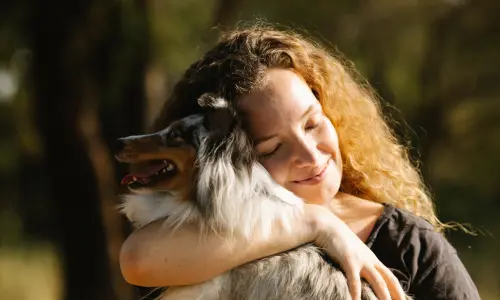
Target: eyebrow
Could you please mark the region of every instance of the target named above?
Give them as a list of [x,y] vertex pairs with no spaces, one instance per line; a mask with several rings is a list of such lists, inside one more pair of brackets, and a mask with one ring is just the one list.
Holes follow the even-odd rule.
[[[265,142],[274,138],[278,135],[276,134],[272,134],[274,135],[271,135],[257,139],[254,141],[255,145]],[[300,119],[302,120],[303,119],[309,115],[314,109],[315,108],[315,104],[311,104],[307,109],[302,115]]]

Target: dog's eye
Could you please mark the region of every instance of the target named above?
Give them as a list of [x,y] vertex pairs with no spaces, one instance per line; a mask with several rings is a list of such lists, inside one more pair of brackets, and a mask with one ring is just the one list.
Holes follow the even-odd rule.
[[174,130],[168,133],[167,138],[169,140],[179,142],[183,142],[184,140],[180,133]]

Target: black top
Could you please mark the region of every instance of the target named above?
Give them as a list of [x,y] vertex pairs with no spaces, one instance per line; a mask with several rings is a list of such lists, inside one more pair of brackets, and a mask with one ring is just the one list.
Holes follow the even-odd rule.
[[407,294],[418,300],[432,300],[445,299],[449,300],[468,299],[480,299],[477,289],[472,280],[458,256],[457,252],[451,244],[445,239],[443,235],[435,231],[432,225],[425,220],[405,211],[386,204],[383,214],[379,217],[366,243],[385,266],[391,269],[400,282]]

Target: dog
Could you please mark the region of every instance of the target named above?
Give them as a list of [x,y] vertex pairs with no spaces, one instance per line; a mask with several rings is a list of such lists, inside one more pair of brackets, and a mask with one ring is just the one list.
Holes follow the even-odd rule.
[[[117,140],[116,158],[122,162],[133,164],[148,164],[141,172],[126,175],[121,182],[129,186],[130,192],[124,196],[120,209],[137,229],[153,221],[165,218],[164,225],[174,229],[187,223],[194,223],[199,226],[201,235],[211,232],[230,238],[240,237],[250,242],[255,232],[269,237],[272,224],[279,221],[285,228],[289,228],[295,214],[301,213],[304,201],[274,182],[255,157],[252,144],[230,102],[213,94],[204,94],[197,100],[203,112],[172,122],[167,128],[152,134],[125,137]],[[159,297],[163,300],[192,299],[202,300],[228,299],[254,300],[266,299],[277,300],[336,300],[351,299],[345,275],[314,246],[309,244],[289,251],[240,266],[204,283],[190,286],[170,287]],[[368,285],[363,282],[362,299],[377,299]]]

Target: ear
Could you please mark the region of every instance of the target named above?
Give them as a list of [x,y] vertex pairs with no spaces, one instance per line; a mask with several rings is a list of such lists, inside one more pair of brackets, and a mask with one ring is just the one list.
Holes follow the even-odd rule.
[[223,98],[210,93],[206,93],[199,97],[198,102],[204,113],[205,119],[205,126],[209,132],[214,133],[218,135],[226,135],[230,130],[235,120],[235,114],[234,110],[230,106],[230,102]]

